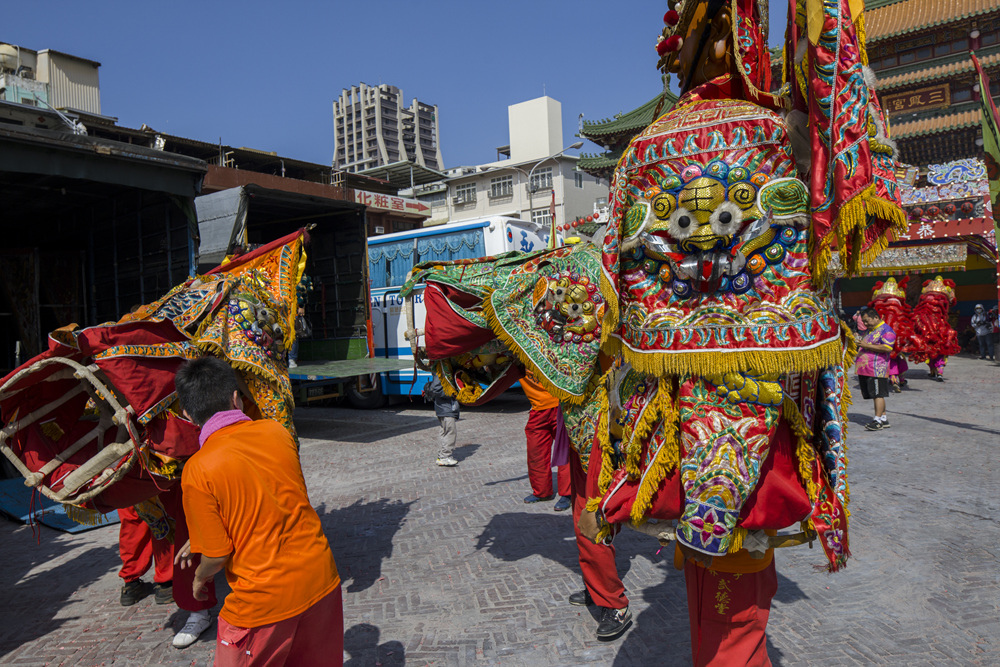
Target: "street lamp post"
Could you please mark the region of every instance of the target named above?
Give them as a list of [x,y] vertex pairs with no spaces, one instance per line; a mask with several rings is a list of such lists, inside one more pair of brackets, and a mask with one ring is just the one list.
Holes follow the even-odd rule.
[[[529,202],[529,209],[528,222],[533,222],[533,196],[534,190],[531,184],[531,178],[534,172],[540,165],[549,160],[558,157],[568,150],[581,148],[583,145],[583,141],[578,141],[564,148],[559,151],[536,162],[528,172],[518,167],[497,165],[479,168],[481,172],[500,171],[509,169],[516,171],[525,176]],[[554,219],[550,224],[550,244],[554,243]],[[520,187],[518,187],[518,210],[520,211],[523,205],[521,197]]]
[[[544,158],[536,163],[528,173],[527,178],[527,183],[529,203],[529,214],[528,218],[530,222],[533,217],[533,198],[534,190],[531,183],[531,177],[537,167],[549,160],[557,157],[563,154],[566,150],[582,148],[583,144],[581,140],[570,145],[551,155]],[[554,231],[554,219],[550,225]]]

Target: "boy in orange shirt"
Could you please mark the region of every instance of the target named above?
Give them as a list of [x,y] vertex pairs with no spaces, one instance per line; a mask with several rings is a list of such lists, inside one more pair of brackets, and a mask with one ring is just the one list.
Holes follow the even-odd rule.
[[202,555],[191,586],[195,599],[204,599],[204,586],[224,568],[232,592],[226,599],[218,621],[215,665],[341,665],[343,660],[343,621],[340,579],[318,515],[309,502],[295,440],[284,427],[272,420],[251,421],[243,412],[235,375],[226,363],[210,356],[187,363],[176,375],[177,393],[185,416],[201,426],[201,450],[187,461],[182,474],[183,503],[191,539],[177,555],[182,567],[188,566],[191,553]]

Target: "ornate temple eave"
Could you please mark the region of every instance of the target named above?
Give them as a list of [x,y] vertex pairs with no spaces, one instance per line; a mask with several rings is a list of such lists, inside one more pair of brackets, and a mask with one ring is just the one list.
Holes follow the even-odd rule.
[[969,127],[978,126],[981,122],[981,112],[976,108],[951,114],[939,115],[901,123],[890,124],[890,136],[895,140],[900,140],[942,133]]
[[909,0],[885,5],[873,2],[866,3],[865,24],[867,39],[869,45],[888,38],[961,21],[997,10],[997,0]]
[[[956,76],[965,74],[973,75],[975,70],[971,59],[966,55],[959,60],[934,67],[912,70],[878,79],[878,91],[881,93],[888,90],[940,80],[953,80]],[[995,52],[984,55],[978,54],[981,63],[988,73],[993,69],[1000,68],[1000,49]]]
[[[606,119],[599,121],[583,121],[579,136],[590,140],[606,147],[611,147],[614,143],[626,142],[645,128],[655,120],[654,114],[661,100],[662,95],[658,94],[649,101],[629,112],[616,115],[614,119]],[[661,109],[661,113],[667,111],[678,99],[672,93],[668,93]]]

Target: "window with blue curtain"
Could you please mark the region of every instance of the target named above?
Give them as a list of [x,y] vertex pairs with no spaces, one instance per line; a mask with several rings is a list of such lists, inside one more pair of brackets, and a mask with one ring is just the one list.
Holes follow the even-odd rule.
[[475,229],[467,231],[413,239],[409,239],[369,246],[369,274],[372,288],[394,287],[402,285],[413,266],[418,263],[432,261],[447,261],[478,258],[486,255],[483,229]]
[[399,241],[369,246],[369,274],[372,288],[380,288],[403,285],[407,274],[414,264],[414,239],[405,239]]
[[484,235],[482,229],[475,229],[462,232],[457,232],[449,234],[418,239],[417,248],[420,262],[435,261],[447,261],[478,258],[485,255]]

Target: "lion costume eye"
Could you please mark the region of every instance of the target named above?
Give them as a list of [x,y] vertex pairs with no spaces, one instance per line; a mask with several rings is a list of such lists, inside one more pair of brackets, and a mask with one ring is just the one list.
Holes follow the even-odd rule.
[[734,234],[739,229],[743,219],[743,213],[741,208],[732,202],[727,201],[721,203],[712,213],[710,217],[710,222],[713,232],[719,236],[728,236]]
[[657,196],[652,200],[653,211],[657,218],[664,220],[668,218],[674,210],[676,206],[676,197],[668,192]]
[[697,221],[692,213],[685,208],[680,207],[669,216],[668,221],[668,231],[672,237],[678,240],[684,240],[691,236],[697,227]]

